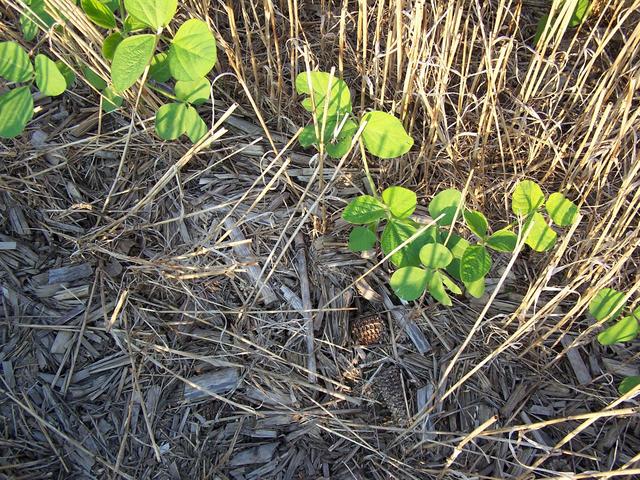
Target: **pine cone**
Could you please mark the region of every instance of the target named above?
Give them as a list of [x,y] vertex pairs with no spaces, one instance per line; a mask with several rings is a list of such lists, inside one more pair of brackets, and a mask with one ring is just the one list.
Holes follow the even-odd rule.
[[385,325],[381,318],[377,315],[372,315],[374,316],[360,317],[351,321],[351,334],[354,341],[360,345],[371,345],[379,343],[382,341],[385,330]]
[[395,366],[390,366],[379,373],[376,377],[374,384],[376,390],[382,398],[387,407],[396,421],[403,423],[407,420],[405,404],[403,392],[402,381],[399,368]]

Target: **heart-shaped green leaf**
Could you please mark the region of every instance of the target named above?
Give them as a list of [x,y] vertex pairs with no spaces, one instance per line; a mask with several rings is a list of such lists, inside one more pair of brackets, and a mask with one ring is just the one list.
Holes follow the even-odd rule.
[[368,195],[362,195],[351,201],[342,213],[342,218],[346,221],[353,224],[369,224],[385,216],[386,212],[385,207],[380,201],[373,197]]
[[175,85],[175,95],[177,99],[190,103],[194,105],[199,105],[206,102],[209,98],[210,94],[211,84],[208,79],[204,78],[192,81],[177,81]]
[[[315,112],[319,119],[323,118],[326,104],[326,112],[328,117],[342,116],[352,111],[350,92],[346,83],[342,80],[325,72],[307,72],[305,71],[297,75],[295,81],[296,90],[298,94],[310,94],[313,90],[313,100],[315,103]],[[310,95],[302,101],[303,107],[308,111],[314,111]],[[331,82],[330,91],[329,88],[329,82]]]
[[25,82],[31,80],[33,76],[33,67],[27,54],[22,47],[15,42],[0,42],[0,76],[11,82]]
[[33,116],[34,111],[33,100],[28,87],[24,86],[9,91],[0,96],[0,138],[13,138],[20,134]]
[[557,237],[557,235],[555,231],[549,227],[544,217],[536,211],[529,220],[525,224],[524,229],[526,231],[530,222],[534,222],[525,241],[532,249],[538,252],[544,252],[554,247]]
[[105,38],[103,42],[102,49],[102,54],[104,58],[111,61],[113,58],[118,45],[125,39],[120,32],[114,32]]
[[116,20],[112,11],[103,3],[99,0],[81,0],[81,6],[84,11],[90,20],[97,25],[107,29],[112,29],[116,28]]
[[173,77],[177,80],[193,81],[205,77],[216,63],[217,57],[216,40],[205,22],[195,19],[190,19],[181,25],[171,43],[168,55],[169,68]]
[[487,246],[498,252],[509,253],[514,251],[516,247],[518,238],[515,233],[508,229],[501,229],[492,234],[486,241]]
[[353,252],[360,252],[370,250],[374,247],[377,239],[375,234],[367,227],[358,226],[353,228],[349,235],[348,248]]
[[65,79],[58,69],[54,61],[53,61],[41,53],[35,57],[35,78],[37,87],[43,95],[50,96],[57,96],[63,93],[66,89],[67,84]]
[[466,283],[473,282],[482,278],[490,271],[492,262],[491,261],[491,257],[484,246],[478,245],[467,247],[462,257],[460,271],[462,281]]
[[368,152],[383,159],[396,158],[408,152],[414,144],[413,139],[408,135],[399,119],[388,113],[379,111],[372,111],[363,116],[362,122],[367,122],[361,137]]
[[488,223],[486,218],[480,211],[465,210],[463,215],[466,223],[470,230],[481,239],[485,239],[487,235],[488,229]]
[[170,103],[164,105],[159,108],[156,114],[155,125],[155,130],[159,137],[165,140],[174,140],[178,138],[185,132],[189,114],[188,105],[181,103]]
[[128,37],[121,42],[116,49],[111,67],[111,75],[114,88],[117,92],[121,92],[127,89],[133,85],[143,73],[146,67],[149,63],[154,53],[156,42],[155,36],[150,34],[145,34]]
[[603,331],[597,337],[599,342],[603,345],[609,345],[631,341],[637,337],[639,329],[639,325],[637,320],[631,316],[627,316],[622,318],[614,324]]
[[566,198],[563,194],[557,192],[550,195],[546,202],[545,208],[550,217],[555,224],[561,226],[568,226],[574,223],[578,214],[578,207],[571,201]]
[[167,26],[177,11],[177,0],[124,0],[125,7],[129,15],[156,31],[161,27]]
[[461,192],[455,189],[447,189],[437,194],[430,202],[428,207],[429,213],[434,220],[443,214],[443,217],[436,222],[442,226],[447,226],[452,223],[456,211],[461,201]]
[[512,197],[512,210],[517,215],[526,216],[538,209],[544,202],[545,197],[539,185],[532,181],[529,180],[519,181],[515,188]]
[[420,251],[419,256],[421,263],[425,266],[434,269],[445,268],[450,264],[453,259],[453,255],[451,253],[444,245],[437,243],[432,243],[423,246]]
[[382,194],[382,199],[394,216],[398,218],[407,218],[412,215],[415,210],[417,203],[417,199],[416,194],[412,191],[403,187],[393,186],[384,190]]
[[208,132],[208,128],[205,122],[193,106],[189,106],[188,109],[185,126],[186,133],[192,143],[196,143]]
[[396,295],[403,300],[410,301],[417,299],[424,293],[429,279],[429,275],[427,271],[421,268],[415,267],[406,267],[398,269],[394,272],[390,280],[391,287]]
[[611,288],[604,288],[599,291],[590,302],[589,307],[589,312],[595,319],[599,321],[609,317],[610,320],[613,320],[619,316],[626,303],[624,299],[625,295],[624,293]]

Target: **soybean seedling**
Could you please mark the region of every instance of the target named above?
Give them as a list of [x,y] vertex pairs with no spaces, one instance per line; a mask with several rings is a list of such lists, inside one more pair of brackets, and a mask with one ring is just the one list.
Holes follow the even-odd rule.
[[[123,0],[124,10],[119,2],[103,2],[99,0],[82,0],[81,5],[88,17],[97,25],[110,31],[103,41],[102,52],[105,59],[111,62],[111,86],[103,88],[103,94],[112,94],[111,103],[118,102],[117,96],[135,84],[148,71],[144,79],[153,81],[148,86],[173,101],[160,107],[156,114],[155,130],[159,137],[166,140],[174,140],[185,134],[195,143],[206,134],[207,125],[194,107],[209,100],[211,85],[206,76],[215,65],[217,58],[216,39],[206,23],[197,19],[189,19],[180,26],[172,38],[165,37],[163,33],[177,11],[177,0]],[[172,93],[164,87],[171,78],[175,81]],[[112,88],[110,92],[105,92],[106,88]]]
[[[568,14],[572,5],[572,0],[564,0],[559,3],[558,8],[543,16],[539,21],[534,39],[534,44],[537,45],[542,37],[547,37],[555,28],[562,28],[564,13]],[[578,27],[589,15],[592,3],[588,0],[577,0],[568,20],[567,27],[572,28]]]
[[55,62],[43,54],[36,55],[33,63],[24,49],[17,42],[0,42],[0,77],[14,84],[14,88],[0,95],[0,138],[13,138],[20,134],[34,115],[34,104],[31,91],[34,83],[40,93],[46,96],[58,96],[64,92],[73,80],[65,69],[62,64]]

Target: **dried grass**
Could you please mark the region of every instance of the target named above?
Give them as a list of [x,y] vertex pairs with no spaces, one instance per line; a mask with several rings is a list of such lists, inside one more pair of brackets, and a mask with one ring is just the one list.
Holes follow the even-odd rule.
[[[536,24],[551,2],[521,1],[219,1],[190,0],[180,5],[179,15],[203,17],[215,28],[221,50],[210,136],[195,148],[154,138],[152,114],[161,99],[145,90],[134,115],[135,88],[120,114],[101,117],[96,94],[83,81],[60,99],[39,99],[36,117],[22,137],[1,143],[0,158],[0,417],[0,478],[277,478],[630,478],[640,473],[638,402],[615,391],[620,377],[638,371],[639,344],[603,348],[594,339],[599,328],[585,312],[593,293],[607,285],[637,296],[640,190],[638,151],[640,58],[640,0],[599,1],[588,23],[564,36],[557,31],[538,52],[531,46]],[[380,188],[397,183],[418,189],[422,215],[428,200],[441,188],[468,184],[467,203],[484,211],[496,227],[508,214],[507,192],[523,177],[538,179],[549,190],[559,189],[579,202],[583,219],[549,255],[497,256],[488,296],[480,301],[459,298],[449,310],[427,301],[405,306],[387,296],[388,265],[346,250],[347,226],[338,217],[347,200],[368,188],[356,149],[342,162],[317,162],[293,140],[306,119],[291,88],[294,76],[307,67],[336,70],[353,88],[355,105],[397,112],[416,139],[416,148],[404,158],[370,165]],[[67,62],[78,56],[104,74],[98,32],[69,1],[46,0],[66,12],[69,28],[41,36],[40,48]],[[382,342],[364,346],[350,338],[350,319],[376,313],[388,326]],[[14,39],[21,2],[10,0],[0,7],[0,36]],[[308,354],[310,329],[314,332],[312,363]]]

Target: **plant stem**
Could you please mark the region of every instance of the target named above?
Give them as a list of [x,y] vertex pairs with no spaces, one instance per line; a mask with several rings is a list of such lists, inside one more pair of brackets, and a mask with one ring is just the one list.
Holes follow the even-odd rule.
[[377,190],[376,186],[370,173],[365,151],[363,143],[359,140],[358,140],[365,172],[367,178],[373,195],[374,197],[378,197]]

